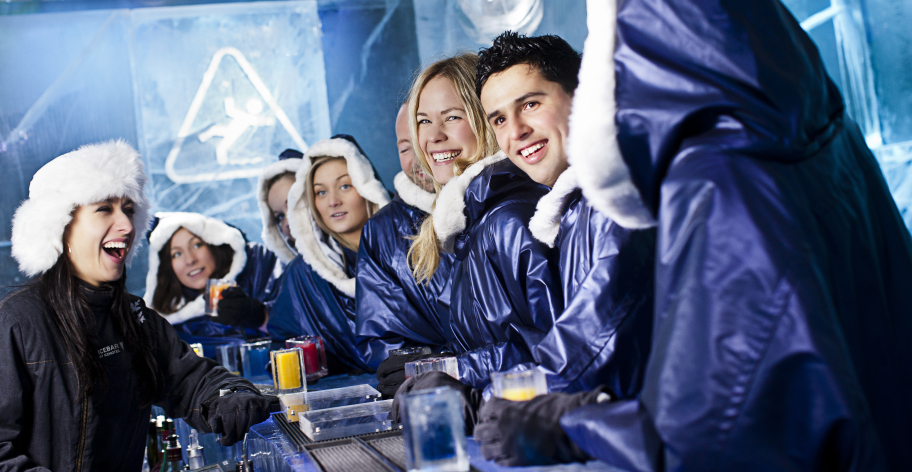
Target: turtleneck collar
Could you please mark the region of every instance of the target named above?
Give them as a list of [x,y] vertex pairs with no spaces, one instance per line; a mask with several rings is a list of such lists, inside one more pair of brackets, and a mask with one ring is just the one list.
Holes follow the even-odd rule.
[[115,294],[114,288],[108,284],[104,284],[99,287],[96,287],[80,279],[77,279],[79,286],[83,293],[90,308],[94,313],[107,312],[111,310]]

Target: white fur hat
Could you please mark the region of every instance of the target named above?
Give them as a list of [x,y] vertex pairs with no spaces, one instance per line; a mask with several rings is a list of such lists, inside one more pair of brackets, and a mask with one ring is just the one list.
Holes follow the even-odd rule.
[[302,166],[303,158],[288,157],[273,163],[266,168],[261,175],[258,182],[258,204],[261,214],[263,228],[261,236],[265,246],[279,257],[282,263],[287,264],[297,255],[296,248],[290,247],[274,223],[273,215],[268,203],[268,192],[267,183],[275,177],[289,172],[293,174]]
[[21,204],[15,213],[12,223],[12,254],[18,262],[20,271],[30,277],[42,274],[54,266],[63,250],[63,231],[72,219],[72,213],[77,207],[100,202],[112,197],[128,197],[133,201],[135,210],[133,223],[138,237],[134,238],[133,249],[127,257],[127,265],[131,262],[149,220],[149,203],[144,191],[146,180],[143,164],[138,153],[122,139],[83,146],[76,150],[53,159],[35,173],[29,187],[29,198]]
[[[181,228],[186,229],[210,245],[216,246],[227,244],[233,249],[234,253],[229,271],[224,278],[233,280],[244,268],[247,262],[246,241],[241,231],[217,219],[197,213],[181,212],[162,212],[155,215],[159,222],[149,235],[149,262],[144,299],[147,306],[154,308],[152,301],[157,285],[157,276],[160,264],[158,253],[170,241],[172,236]],[[178,311],[164,317],[172,324],[177,324],[204,314],[203,297],[199,297],[188,305],[181,301]]]
[[297,171],[295,182],[289,191],[288,200],[288,217],[291,232],[296,241],[296,246],[305,261],[322,277],[348,296],[355,297],[356,280],[346,275],[341,264],[341,250],[332,238],[327,235],[317,226],[304,197],[304,186],[314,158],[324,156],[337,156],[345,158],[348,172],[354,187],[363,198],[382,207],[390,201],[388,192],[378,179],[370,162],[354,143],[344,138],[336,137],[319,141],[310,147],[304,157],[305,162]]

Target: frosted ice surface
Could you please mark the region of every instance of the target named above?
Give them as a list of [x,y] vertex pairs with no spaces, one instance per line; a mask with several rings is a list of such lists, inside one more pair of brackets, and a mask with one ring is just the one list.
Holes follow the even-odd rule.
[[255,196],[257,176],[286,147],[305,151],[308,144],[330,134],[319,20],[315,2],[284,2],[280,3],[235,4],[134,10],[132,14],[136,100],[140,111],[139,130],[141,152],[146,157],[153,182],[151,197],[157,211],[195,211],[222,219],[242,229],[251,240],[259,240],[261,224]]

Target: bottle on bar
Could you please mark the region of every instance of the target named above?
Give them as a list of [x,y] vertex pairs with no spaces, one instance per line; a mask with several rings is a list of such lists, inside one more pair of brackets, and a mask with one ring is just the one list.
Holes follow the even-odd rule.
[[155,419],[150,418],[147,441],[146,451],[147,455],[147,459],[150,469],[154,468],[160,462],[159,449],[159,434],[156,421]]
[[171,434],[167,440],[165,461],[160,469],[160,472],[177,472],[181,471],[183,467],[182,460],[182,450],[178,440],[178,436],[175,434]]

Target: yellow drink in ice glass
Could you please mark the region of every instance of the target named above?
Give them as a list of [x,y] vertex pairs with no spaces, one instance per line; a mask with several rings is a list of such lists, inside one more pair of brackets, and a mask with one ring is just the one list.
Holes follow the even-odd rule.
[[508,373],[492,373],[492,379],[494,396],[508,400],[515,401],[527,401],[539,395],[543,395],[548,393],[547,381],[543,372],[538,370],[531,370],[522,372]]
[[302,387],[301,362],[301,350],[296,348],[274,352],[275,384],[276,390],[284,390],[299,389]]

